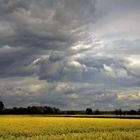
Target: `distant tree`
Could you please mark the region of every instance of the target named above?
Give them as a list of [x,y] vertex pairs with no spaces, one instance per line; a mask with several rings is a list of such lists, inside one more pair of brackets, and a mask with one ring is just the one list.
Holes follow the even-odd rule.
[[86,114],[89,115],[91,115],[93,113],[91,108],[87,108],[86,110]]
[[113,112],[117,115],[121,115],[120,116],[123,114],[122,109],[117,109]]
[[137,113],[138,111],[138,115],[140,115],[140,109],[138,109]]
[[3,110],[4,108],[4,104],[1,100],[0,102],[0,110]]
[[94,112],[95,115],[99,115],[100,113],[99,109],[96,109]]
[[129,113],[131,115],[137,115],[137,111],[135,110],[130,110]]
[[60,114],[60,112],[61,112],[59,108],[54,108],[54,113],[56,114]]

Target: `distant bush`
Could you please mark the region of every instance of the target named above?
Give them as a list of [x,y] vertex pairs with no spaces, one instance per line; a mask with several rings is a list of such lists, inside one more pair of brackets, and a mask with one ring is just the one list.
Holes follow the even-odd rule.
[[4,104],[1,100],[0,102],[0,110],[3,110],[4,108]]
[[87,108],[86,110],[86,114],[89,115],[91,115],[93,113],[91,108]]

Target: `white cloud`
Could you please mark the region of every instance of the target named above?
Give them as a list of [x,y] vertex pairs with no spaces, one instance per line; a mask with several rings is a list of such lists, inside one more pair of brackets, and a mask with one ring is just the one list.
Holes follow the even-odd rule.
[[71,93],[73,94],[69,94],[68,97],[74,99],[78,99],[79,97],[79,95],[75,93]]
[[117,95],[118,99],[119,100],[123,100],[121,101],[125,100],[129,102],[130,101],[140,101],[140,91],[138,90],[129,90],[131,91],[126,91],[121,93]]
[[128,57],[126,57],[127,62],[126,65],[127,69],[132,73],[135,75],[140,75],[140,56],[138,55],[131,55]]
[[128,77],[127,72],[125,69],[115,67],[114,65],[109,66],[105,65],[104,66],[104,70],[107,75],[114,78],[127,78]]
[[75,71],[79,72],[86,71],[86,69],[87,69],[85,65],[80,64],[78,61],[73,60],[71,61],[72,60],[68,61],[64,69],[66,71],[73,71],[77,72]]

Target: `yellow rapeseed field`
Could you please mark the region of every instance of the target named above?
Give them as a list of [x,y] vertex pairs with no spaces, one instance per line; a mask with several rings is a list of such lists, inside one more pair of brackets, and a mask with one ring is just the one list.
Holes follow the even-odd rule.
[[82,118],[76,118],[56,117],[34,116],[0,116],[0,140],[140,140],[140,120],[126,119],[108,119]]

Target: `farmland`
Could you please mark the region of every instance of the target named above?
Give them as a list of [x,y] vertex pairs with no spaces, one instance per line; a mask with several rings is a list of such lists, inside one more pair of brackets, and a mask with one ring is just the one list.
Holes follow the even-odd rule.
[[117,119],[97,118],[78,118],[70,117],[72,118],[62,117],[56,117],[36,116],[0,116],[0,140],[140,140],[139,133],[140,135],[140,120],[138,119]]

